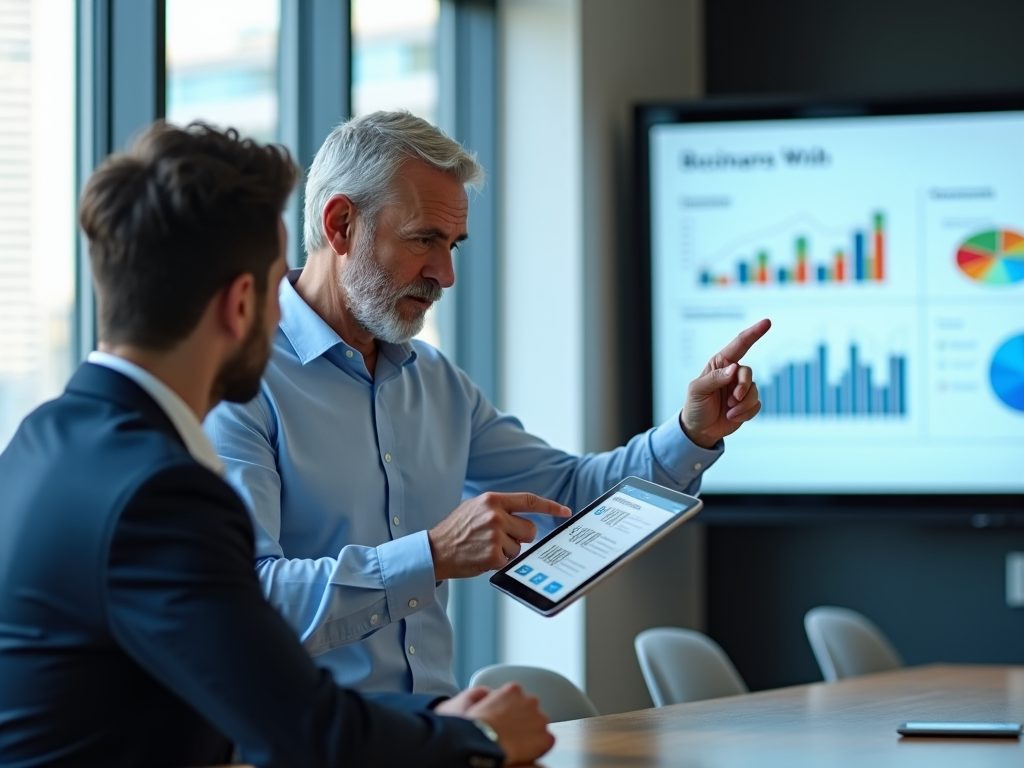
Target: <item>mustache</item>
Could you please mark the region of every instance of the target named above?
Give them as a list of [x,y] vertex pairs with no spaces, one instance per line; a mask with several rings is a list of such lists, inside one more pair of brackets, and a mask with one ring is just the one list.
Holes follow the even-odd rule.
[[442,297],[445,290],[433,281],[419,281],[403,290],[399,298],[410,297],[437,303]]

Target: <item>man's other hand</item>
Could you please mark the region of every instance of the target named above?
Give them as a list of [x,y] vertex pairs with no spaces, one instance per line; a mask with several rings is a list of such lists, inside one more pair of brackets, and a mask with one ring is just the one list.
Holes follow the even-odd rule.
[[506,755],[506,765],[529,764],[550,750],[554,743],[554,738],[547,729],[548,718],[540,711],[537,698],[525,695],[520,686],[514,682],[492,691],[482,687],[471,688],[440,704],[434,709],[438,714],[482,720],[492,727],[498,735],[498,743]]
[[764,319],[743,331],[707,363],[699,377],[690,383],[687,398],[680,416],[681,427],[690,440],[701,447],[710,448],[720,439],[736,431],[745,422],[753,418],[761,408],[758,391],[750,368],[738,363],[749,350],[771,327],[770,320]]
[[465,501],[446,518],[428,533],[435,569],[435,580],[472,577],[504,566],[507,561],[519,554],[522,542],[532,542],[538,532],[534,523],[512,513],[541,513],[559,517],[568,517],[572,514],[568,508],[530,493],[495,493],[491,492]]

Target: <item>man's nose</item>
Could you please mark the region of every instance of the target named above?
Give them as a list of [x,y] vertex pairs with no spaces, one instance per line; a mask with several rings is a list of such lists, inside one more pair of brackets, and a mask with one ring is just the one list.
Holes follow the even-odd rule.
[[450,288],[455,283],[455,277],[452,252],[438,249],[438,254],[428,262],[423,272],[423,277],[436,281],[444,289]]

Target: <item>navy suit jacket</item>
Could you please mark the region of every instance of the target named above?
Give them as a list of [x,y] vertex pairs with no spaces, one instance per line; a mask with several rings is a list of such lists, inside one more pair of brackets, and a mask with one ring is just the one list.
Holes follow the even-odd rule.
[[224,481],[192,458],[166,415],[142,389],[122,374],[87,363],[76,372],[63,395],[28,416],[0,458],[0,764],[6,768],[34,766],[186,766],[227,762],[236,742],[245,760],[263,766],[497,766],[504,760],[501,751],[469,721],[429,713],[431,698],[399,694],[364,696],[340,688],[308,658],[291,629],[263,598],[253,566],[253,531],[243,503]]

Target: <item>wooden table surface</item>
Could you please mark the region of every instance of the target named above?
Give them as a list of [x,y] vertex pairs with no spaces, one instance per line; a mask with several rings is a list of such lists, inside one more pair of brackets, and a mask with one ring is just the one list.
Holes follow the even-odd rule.
[[1017,739],[901,738],[895,728],[907,720],[955,720],[1024,722],[1024,667],[934,665],[865,676],[834,683],[822,683],[551,725],[557,740],[554,749],[539,762],[545,768],[630,768],[642,766],[768,768],[887,766],[922,768],[977,768],[1009,766],[1024,768],[1024,743]]

